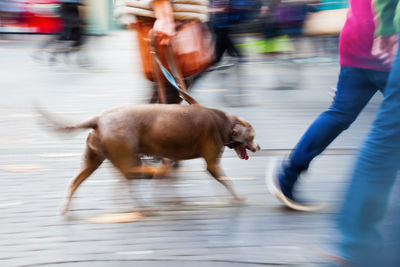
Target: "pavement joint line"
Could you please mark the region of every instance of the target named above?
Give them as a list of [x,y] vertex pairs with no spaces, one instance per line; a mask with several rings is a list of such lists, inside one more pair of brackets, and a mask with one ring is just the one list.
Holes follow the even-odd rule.
[[87,180],[86,183],[108,183],[120,181],[120,179],[107,179],[103,180]]
[[1,203],[0,206],[1,208],[8,207],[19,206],[23,204],[23,202],[13,202],[9,203]]
[[[253,153],[250,154],[251,157],[258,157],[277,156],[283,156],[288,154],[293,150],[291,149],[261,149],[260,151]],[[357,150],[358,149],[352,148],[333,148],[331,149],[327,149],[320,155],[354,155]],[[236,157],[236,153],[232,152],[226,152],[223,157],[225,158]]]
[[121,255],[137,255],[150,254],[154,254],[155,252],[156,251],[146,250],[144,251],[122,251],[116,252],[116,254]]
[[[258,157],[279,156],[283,156],[289,154],[293,149],[261,149],[260,151],[250,154],[251,157]],[[354,155],[358,149],[352,148],[333,148],[331,149],[327,149],[320,155]],[[75,157],[82,155],[78,153],[45,153],[43,154],[38,154],[39,157],[48,158],[54,158]],[[224,153],[223,158],[227,158],[236,157],[236,153],[232,151],[228,151]],[[183,168],[182,172],[189,171]],[[194,170],[197,171],[203,171],[202,169],[200,170]]]
[[28,118],[39,117],[42,115],[31,113],[11,113],[13,114],[9,114],[8,117],[13,118]]
[[247,93],[249,94],[226,94],[223,96],[228,97],[234,97],[249,96],[253,96],[256,94],[252,93]]
[[34,164],[22,165],[16,164],[18,165],[0,165],[0,170],[9,172],[18,173],[30,172],[43,171],[47,171],[48,169],[48,167],[43,165],[38,164]]
[[39,154],[39,157],[48,158],[57,158],[72,157],[76,157],[81,156],[81,153],[42,153],[44,154]]
[[256,178],[254,177],[222,177],[221,180],[237,181],[241,181],[256,180]]
[[107,262],[211,262],[209,263],[215,262],[219,262],[241,264],[255,265],[274,266],[298,266],[298,263],[294,264],[288,263],[278,263],[260,262],[254,261],[232,260],[206,259],[202,260],[190,259],[176,259],[166,257],[168,258],[161,258],[153,259],[149,258],[137,259],[123,259],[125,258],[117,259],[96,259],[74,260],[56,261],[35,263],[31,264],[21,265],[18,267],[32,267],[37,266],[56,265],[65,264],[84,263]]
[[207,93],[210,92],[225,92],[229,90],[227,89],[194,89],[193,92]]

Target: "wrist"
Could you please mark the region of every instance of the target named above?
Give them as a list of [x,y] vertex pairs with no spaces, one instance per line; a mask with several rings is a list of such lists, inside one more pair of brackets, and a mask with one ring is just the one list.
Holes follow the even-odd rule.
[[173,12],[171,2],[170,4],[169,0],[154,0],[152,3],[152,7],[155,14],[156,19],[161,19],[162,21],[169,22],[173,21]]

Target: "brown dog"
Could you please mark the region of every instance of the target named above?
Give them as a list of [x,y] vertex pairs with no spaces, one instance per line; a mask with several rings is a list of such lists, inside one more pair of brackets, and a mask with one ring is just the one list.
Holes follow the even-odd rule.
[[146,155],[163,158],[167,158],[173,161],[177,161],[198,158],[205,158],[207,169],[212,176],[225,186],[235,199],[240,199],[234,191],[230,182],[223,178],[224,174],[219,165],[219,159],[223,151],[224,145],[234,149],[240,159],[248,159],[247,149],[253,152],[259,151],[260,147],[254,140],[255,132],[250,123],[233,115],[229,115],[219,110],[206,108],[199,105],[172,105],[151,104],[147,105],[127,105],[114,108],[107,111],[84,122],[69,126],[62,126],[44,111],[38,110],[57,129],[63,131],[70,131],[78,129],[94,129],[88,135],[83,167],[81,171],[72,181],[65,206],[64,212],[68,211],[73,194],[82,182],[87,178],[107,159],[128,179],[134,178],[140,173],[151,173],[150,167],[141,165],[140,155]]

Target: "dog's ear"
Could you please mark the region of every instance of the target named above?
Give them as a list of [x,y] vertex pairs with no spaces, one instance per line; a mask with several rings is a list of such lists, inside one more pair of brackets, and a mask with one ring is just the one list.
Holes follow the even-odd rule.
[[244,142],[246,137],[247,128],[239,122],[233,128],[231,134],[233,140],[239,142]]

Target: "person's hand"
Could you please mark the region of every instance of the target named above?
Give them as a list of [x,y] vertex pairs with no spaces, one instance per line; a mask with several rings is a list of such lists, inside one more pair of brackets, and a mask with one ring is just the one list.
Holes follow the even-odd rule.
[[260,9],[260,11],[258,15],[258,18],[262,18],[266,16],[270,11],[270,8],[267,6],[262,6]]
[[391,65],[393,62],[397,53],[398,43],[398,36],[396,35],[391,35],[389,36],[379,36],[374,39],[372,49],[371,51],[372,55],[377,56],[383,61],[383,64]]
[[159,18],[158,20],[157,18],[153,26],[153,30],[156,35],[160,38],[160,44],[163,45],[169,44],[169,43],[172,38],[176,33],[175,28],[175,22],[172,20]]
[[228,9],[226,8],[216,8],[210,7],[209,10],[210,13],[227,13],[228,11]]
[[169,0],[153,0],[152,5],[155,14],[156,20],[153,26],[153,32],[160,40],[160,44],[163,45],[169,44],[173,36],[176,34],[175,29],[175,22],[173,17],[173,13],[172,6]]

